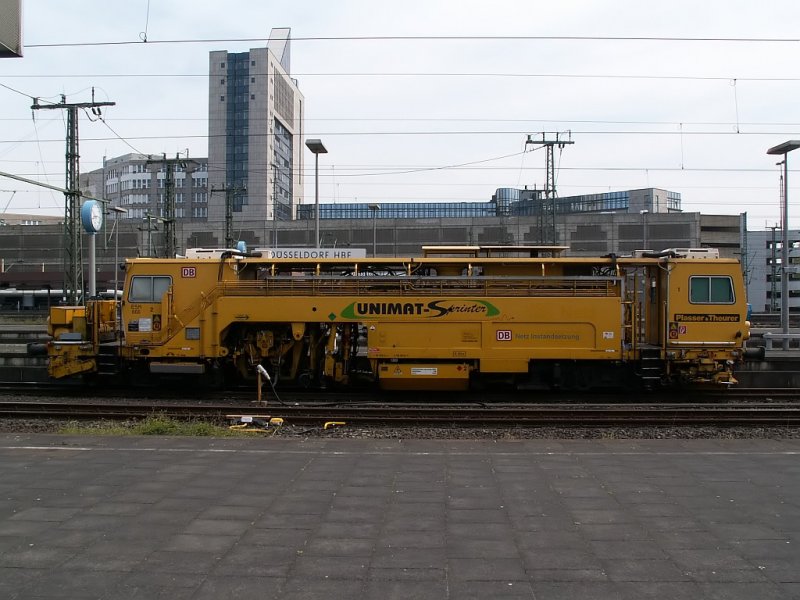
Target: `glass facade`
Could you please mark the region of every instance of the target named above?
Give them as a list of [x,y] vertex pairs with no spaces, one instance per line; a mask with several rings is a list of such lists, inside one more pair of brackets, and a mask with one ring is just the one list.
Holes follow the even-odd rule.
[[[249,156],[249,144],[250,60],[249,52],[228,54],[227,74],[226,135],[226,184],[235,188],[246,188]],[[241,212],[242,206],[248,204],[247,192],[234,195],[233,208],[234,212]]]
[[274,139],[273,143],[274,151],[273,161],[274,169],[274,185],[273,189],[274,219],[282,221],[292,220],[292,199],[293,195],[292,182],[293,136],[277,118],[274,123]]
[[[495,202],[444,202],[432,203],[420,202],[418,203],[378,203],[380,209],[374,217],[380,219],[411,219],[492,217],[496,215]],[[369,209],[369,204],[361,203],[349,203],[345,204],[320,204],[320,219],[373,219],[373,211]],[[298,220],[309,220],[314,219],[314,205],[305,204],[298,207]]]
[[[567,214],[591,212],[622,211],[627,211],[630,203],[630,193],[626,191],[556,198],[556,214]],[[540,213],[542,204],[546,200],[538,198],[524,199],[511,205],[511,214],[522,216],[534,216]]]
[[668,210],[673,211],[681,211],[681,197],[679,193],[667,191],[667,198]]
[[[429,202],[407,203],[377,203],[381,207],[374,218],[383,219],[465,218],[511,216],[539,216],[544,201],[539,192],[528,190],[519,190],[511,188],[499,188],[492,201],[486,202]],[[556,212],[561,215],[596,212],[627,212],[630,207],[630,190],[596,194],[556,198]],[[320,219],[372,219],[373,215],[368,203],[348,203],[344,204],[320,204]],[[314,219],[314,205],[305,204],[298,207],[298,220]],[[680,210],[680,194],[675,192],[667,192],[669,210]]]

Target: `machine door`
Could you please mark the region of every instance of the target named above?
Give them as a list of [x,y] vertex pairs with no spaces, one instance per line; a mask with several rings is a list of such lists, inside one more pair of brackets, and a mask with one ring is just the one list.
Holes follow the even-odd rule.
[[153,275],[132,276],[129,288],[128,295],[123,311],[126,339],[128,345],[145,344],[154,344],[162,340],[164,330],[169,313],[169,296],[168,292],[172,284],[171,276]]
[[723,272],[708,274],[701,272],[696,272],[682,278],[682,282],[671,298],[669,320],[667,327],[668,346],[678,347],[693,346],[731,346],[742,339],[743,315],[735,294],[735,283],[732,276]]

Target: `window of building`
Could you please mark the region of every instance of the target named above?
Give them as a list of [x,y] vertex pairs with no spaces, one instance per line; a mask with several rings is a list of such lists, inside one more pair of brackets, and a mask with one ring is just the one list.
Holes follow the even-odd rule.
[[171,277],[167,276],[133,276],[131,282],[128,301],[135,303],[160,303],[163,296],[168,290],[171,285]]
[[690,302],[694,304],[734,304],[734,296],[733,285],[731,277],[725,276],[697,276],[690,278]]
[[220,101],[225,101],[225,96],[223,95],[220,96]]

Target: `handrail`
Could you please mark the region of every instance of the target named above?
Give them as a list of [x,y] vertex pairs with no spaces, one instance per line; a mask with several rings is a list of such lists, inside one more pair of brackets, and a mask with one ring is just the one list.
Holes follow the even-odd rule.
[[621,297],[621,288],[617,278],[462,278],[385,278],[361,277],[339,278],[313,277],[276,277],[257,280],[222,282],[223,294],[232,296],[251,295],[280,296],[301,294],[322,296],[369,295],[381,296],[390,295],[406,296],[414,295],[481,296],[568,297]]

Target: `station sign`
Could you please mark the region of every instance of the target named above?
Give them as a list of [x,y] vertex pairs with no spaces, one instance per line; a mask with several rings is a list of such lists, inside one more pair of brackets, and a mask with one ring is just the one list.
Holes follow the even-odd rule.
[[310,260],[322,259],[343,259],[366,258],[367,252],[365,248],[316,248],[279,247],[275,248],[256,248],[255,251],[261,253],[262,258]]

